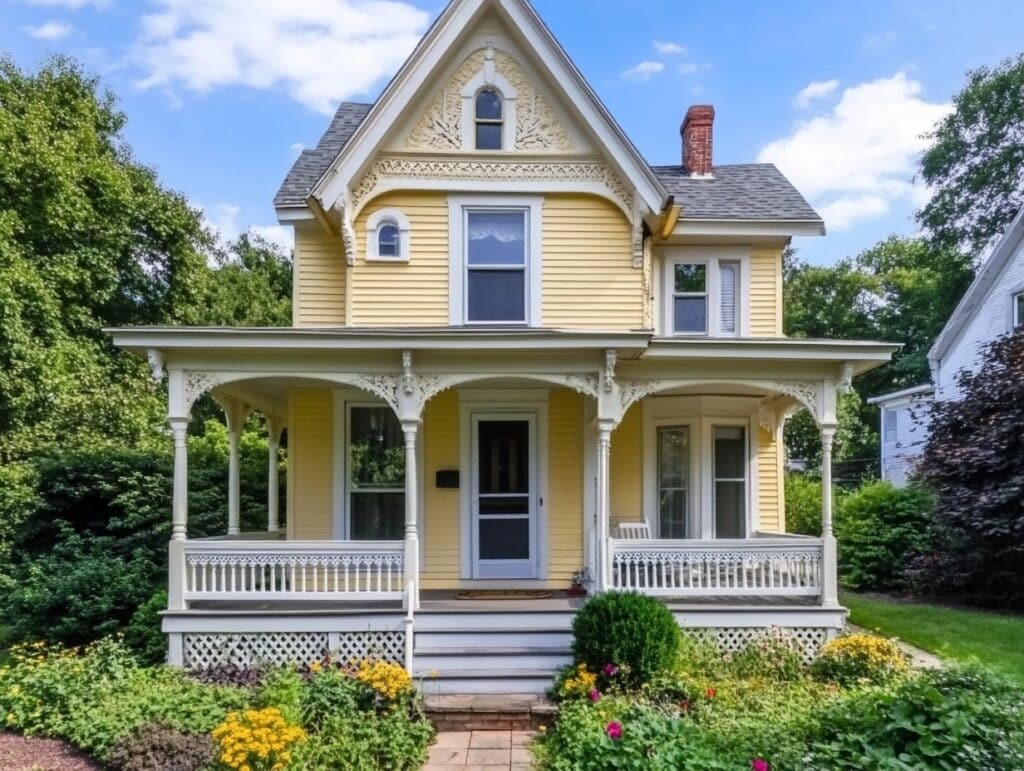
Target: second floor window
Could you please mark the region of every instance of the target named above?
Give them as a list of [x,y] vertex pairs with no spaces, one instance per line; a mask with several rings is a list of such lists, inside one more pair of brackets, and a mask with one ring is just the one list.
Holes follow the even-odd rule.
[[400,232],[396,223],[390,221],[386,221],[379,226],[377,233],[377,255],[380,257],[391,257],[396,258],[401,255],[400,238]]
[[527,322],[527,211],[503,209],[485,210],[466,210],[466,282],[466,322],[523,323]]
[[503,119],[503,109],[502,96],[493,88],[485,88],[476,95],[475,112],[476,150],[502,150]]
[[677,257],[666,261],[664,276],[664,308],[662,327],[665,335],[728,337],[740,334],[742,308],[741,263],[739,259],[731,260],[696,255],[692,258]]
[[1012,305],[1012,312],[1013,316],[1012,320],[1014,329],[1024,325],[1024,291],[1014,293],[1011,299]]

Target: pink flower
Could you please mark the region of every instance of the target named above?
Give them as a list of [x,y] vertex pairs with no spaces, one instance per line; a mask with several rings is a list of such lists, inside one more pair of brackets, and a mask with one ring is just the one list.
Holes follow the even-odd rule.
[[610,663],[603,666],[602,672],[605,676],[610,677],[614,677],[619,671],[618,667]]
[[595,689],[591,689],[588,694],[589,698],[592,702],[596,702],[601,699],[601,695],[599,691]]
[[606,727],[606,733],[610,739],[614,741],[621,740],[623,733],[623,728],[621,723],[613,721],[608,723]]
[[751,767],[752,771],[769,771],[769,763],[762,758],[758,757],[751,760]]
[[706,694],[705,694],[708,699],[714,699],[716,696],[716,689],[712,687],[706,688]]

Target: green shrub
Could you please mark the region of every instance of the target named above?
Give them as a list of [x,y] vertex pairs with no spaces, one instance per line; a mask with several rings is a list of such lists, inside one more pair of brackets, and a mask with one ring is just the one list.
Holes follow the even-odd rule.
[[124,632],[123,638],[125,645],[134,652],[141,664],[158,664],[166,661],[167,638],[161,629],[159,613],[167,609],[168,603],[167,589],[160,589],[136,610]]
[[327,718],[319,732],[311,735],[295,752],[294,767],[298,769],[330,769],[360,771],[367,769],[389,769],[393,771],[412,771],[421,767],[427,759],[427,749],[434,736],[433,726],[417,711],[410,712],[400,708],[377,715],[373,713],[337,714]]
[[876,635],[858,633],[841,636],[826,643],[812,664],[811,671],[815,678],[827,682],[833,682],[846,686],[867,683],[881,684],[905,673],[908,668],[907,658],[893,641]]
[[742,650],[728,658],[729,666],[738,677],[761,678],[778,681],[792,681],[802,676],[804,671],[803,656],[803,648],[797,639],[784,629],[773,628],[766,631],[748,643]]
[[620,677],[624,683],[634,686],[642,685],[658,674],[671,669],[677,664],[682,645],[680,629],[672,614],[665,605],[656,599],[635,593],[606,592],[589,600],[576,615],[573,624],[573,653],[577,663],[585,664],[591,672],[602,672],[607,665],[621,667]]
[[928,671],[896,682],[895,687],[867,689],[837,701],[822,714],[819,733],[812,739],[806,764],[808,768],[848,769],[960,769],[995,770],[1024,768],[1024,697],[1018,687],[992,673],[976,667]]
[[367,709],[372,703],[373,698],[364,685],[336,668],[327,668],[319,671],[310,676],[301,692],[300,705],[301,724],[313,730],[319,730],[332,715],[351,714]]
[[913,486],[898,490],[886,482],[873,482],[844,497],[837,505],[835,525],[838,542],[840,575],[843,584],[854,590],[890,591],[905,588],[904,576],[909,557],[928,548],[928,530],[932,515],[932,497],[925,489]]
[[215,744],[209,735],[183,732],[166,724],[149,723],[143,725],[114,742],[105,759],[106,765],[114,771],[197,771],[207,766],[215,759]]
[[280,709],[285,719],[291,724],[302,725],[302,706],[305,684],[304,679],[293,669],[288,668],[275,670],[269,673],[258,690],[254,700],[254,706],[263,708],[274,706]]
[[790,473],[785,476],[785,523],[787,532],[817,537],[821,535],[822,495],[822,488],[820,480],[801,473]]

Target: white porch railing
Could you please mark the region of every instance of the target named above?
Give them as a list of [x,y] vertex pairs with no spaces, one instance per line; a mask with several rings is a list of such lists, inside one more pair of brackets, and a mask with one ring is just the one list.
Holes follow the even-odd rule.
[[206,600],[395,600],[403,599],[405,588],[403,570],[403,541],[302,541],[231,539],[216,538],[186,541],[183,550],[183,601]]
[[646,594],[676,597],[697,596],[816,596],[822,593],[823,544],[821,539],[801,537],[758,537],[753,539],[704,541],[690,540],[634,540],[610,539],[612,589],[633,590]]

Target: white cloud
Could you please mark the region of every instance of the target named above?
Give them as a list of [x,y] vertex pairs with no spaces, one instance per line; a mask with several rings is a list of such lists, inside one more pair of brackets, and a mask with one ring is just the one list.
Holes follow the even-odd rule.
[[890,29],[883,32],[869,36],[862,43],[863,47],[868,50],[876,50],[890,46],[896,41],[897,37],[896,33]]
[[338,101],[368,92],[384,77],[398,69],[423,34],[429,15],[407,2],[395,0],[309,0],[305,2],[282,2],[278,0],[155,0],[160,10],[142,17],[140,37],[135,46],[134,59],[146,72],[138,84],[143,88],[180,86],[201,93],[225,86],[239,85],[257,89],[282,88],[301,104],[330,115]]
[[195,207],[201,210],[207,226],[213,230],[218,241],[222,244],[236,240],[243,232],[260,237],[277,246],[287,255],[294,249],[294,233],[292,227],[275,224],[250,225],[243,230],[240,221],[241,207],[232,203],[221,202],[209,207],[194,202]]
[[928,102],[921,97],[922,86],[901,72],[891,77],[864,83],[845,89],[834,106],[809,120],[797,122],[789,136],[767,144],[759,153],[758,161],[775,163],[826,217],[826,224],[835,229],[848,227],[858,221],[883,216],[894,202],[902,200],[918,203],[923,193],[913,182],[917,159],[929,142],[923,137],[951,108],[949,104]]
[[658,54],[663,56],[682,55],[686,53],[686,48],[679,43],[667,41],[658,41],[656,39],[653,43],[653,47]]
[[654,61],[643,61],[635,66],[621,73],[621,77],[626,80],[640,82],[649,80],[657,74],[663,71],[665,66],[662,62]]
[[300,153],[305,149],[305,145],[300,142],[294,142],[289,147],[292,152],[296,154]]
[[797,94],[793,102],[799,107],[805,108],[810,106],[813,102],[824,99],[833,95],[836,91],[840,82],[836,79],[832,79],[825,81],[815,81],[810,83]]
[[62,39],[66,37],[73,31],[73,27],[69,24],[57,21],[49,21],[37,26],[26,25],[22,27],[22,30],[32,37],[41,40],[54,41]]
[[286,255],[290,254],[294,247],[294,230],[291,226],[277,225],[264,225],[260,226],[251,226],[248,233],[258,236],[275,245]]
[[698,64],[691,62],[685,62],[680,64],[677,68],[680,74],[687,75],[691,75],[697,73],[700,69]]

